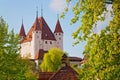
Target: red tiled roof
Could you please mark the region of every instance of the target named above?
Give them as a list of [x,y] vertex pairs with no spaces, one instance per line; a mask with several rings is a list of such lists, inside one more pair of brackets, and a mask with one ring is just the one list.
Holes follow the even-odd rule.
[[26,36],[23,23],[22,23],[19,35],[22,36],[26,37],[24,36]]
[[60,24],[59,20],[57,20],[56,28],[55,29],[54,33],[59,32],[63,33],[63,31]]
[[[28,33],[26,37],[23,41],[23,42],[27,42],[32,40],[32,32],[37,29],[38,31],[39,29],[40,28],[41,31],[42,29],[42,39],[49,40],[56,40],[54,35],[47,24],[43,17],[41,17],[37,19],[36,17],[36,20],[31,28]],[[39,28],[37,27],[39,26]]]
[[47,24],[43,17],[39,18],[39,20],[40,26],[42,30],[42,39],[49,40],[56,40],[54,35]]
[[[39,77],[39,79],[37,80],[78,80],[78,73],[68,65],[67,61],[67,57],[68,58],[66,54],[63,55],[61,61],[62,59],[62,66],[56,73],[42,72],[44,73],[40,72]],[[65,61],[64,62],[64,60],[65,60]]]
[[71,68],[71,67],[67,65],[67,66],[62,67],[61,69],[56,72],[53,76],[51,76],[49,80],[78,80],[78,73]]
[[[62,65],[61,69],[60,69],[53,75],[48,79],[51,80],[78,80],[78,73],[70,67],[68,63],[67,62],[67,58],[68,58],[66,54],[65,53],[62,57]],[[65,60],[65,61],[64,62],[64,60]]]
[[32,29],[37,30],[41,30],[40,27],[39,20],[37,16],[36,19],[36,20],[34,24],[34,28]]
[[37,80],[49,80],[49,78],[55,73],[53,72],[40,72],[39,75],[39,79]]
[[69,61],[82,61],[82,58],[76,57],[69,57]]

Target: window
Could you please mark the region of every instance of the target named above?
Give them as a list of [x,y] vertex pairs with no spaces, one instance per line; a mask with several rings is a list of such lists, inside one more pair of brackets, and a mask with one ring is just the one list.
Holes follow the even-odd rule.
[[58,39],[61,40],[61,38]]
[[51,44],[52,44],[51,40],[50,43]]
[[35,32],[38,33],[38,31]]
[[39,36],[36,37],[39,38]]
[[47,44],[47,41],[44,42]]
[[59,35],[61,35],[60,32]]
[[56,34],[57,36],[57,33]]

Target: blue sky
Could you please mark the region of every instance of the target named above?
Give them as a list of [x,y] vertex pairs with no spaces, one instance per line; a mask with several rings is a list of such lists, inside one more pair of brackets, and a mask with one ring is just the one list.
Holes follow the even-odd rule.
[[[57,14],[61,14],[63,7],[65,7],[65,0],[0,0],[0,16],[2,16],[8,24],[9,26],[9,30],[14,29],[15,32],[18,33],[19,33],[22,21],[22,17],[23,19],[23,21],[26,33],[27,33],[29,29],[30,29],[33,24],[34,20],[35,22],[36,14],[36,9],[37,11],[36,7],[38,6],[39,17],[40,15],[41,17],[41,4],[43,8],[43,16],[47,23],[51,29],[53,31],[54,31],[57,19]],[[64,19],[60,19],[60,21],[62,28],[64,32],[64,51],[68,53],[70,57],[71,56],[83,57],[82,53],[84,49],[84,43],[81,43],[77,45],[74,47],[72,46],[74,41],[72,38],[72,32],[74,32],[81,23],[81,22],[76,23],[78,24],[70,25],[70,19],[71,19],[73,15],[70,10],[67,15],[66,15]]]

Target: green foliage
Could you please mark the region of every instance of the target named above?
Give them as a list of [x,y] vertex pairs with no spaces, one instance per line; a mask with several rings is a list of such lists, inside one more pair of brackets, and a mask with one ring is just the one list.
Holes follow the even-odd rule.
[[44,72],[53,72],[57,71],[60,67],[62,63],[61,62],[62,54],[63,56],[64,52],[57,48],[53,48],[49,50],[48,53],[45,53],[42,64],[41,63],[40,67],[43,73]]
[[[82,12],[82,19],[81,17],[82,24],[73,34],[74,39],[77,39],[78,43],[83,40],[86,40],[87,42],[86,46],[85,47],[84,55],[85,55],[87,59],[85,64],[84,64],[79,76],[80,80],[119,80],[120,78],[120,58],[119,60],[120,54],[120,0],[113,0],[112,5],[112,7],[113,11],[111,12],[113,17],[112,21],[110,21],[109,26],[105,27],[107,28],[103,30],[101,30],[100,34],[94,33],[92,31],[93,26],[97,21],[102,20],[103,20],[104,17],[100,16],[103,14],[103,11],[106,11],[105,7],[104,3],[105,5],[106,0],[78,0],[73,8],[73,12],[75,16],[74,16],[72,20],[71,20],[73,24],[77,22],[78,20],[76,17],[80,18],[79,17],[79,16]],[[82,35],[78,35],[81,33],[82,33]],[[71,1],[72,3],[72,0]]]
[[32,71],[34,67],[35,66],[31,66],[31,65],[35,64],[29,61],[30,60],[24,59],[25,60],[21,59],[21,58],[18,53],[19,49],[19,45],[18,47],[19,41],[19,36],[15,34],[13,30],[10,32],[8,32],[8,26],[5,22],[1,16],[0,19],[0,80],[35,80],[36,76],[37,75],[33,74],[33,71]]

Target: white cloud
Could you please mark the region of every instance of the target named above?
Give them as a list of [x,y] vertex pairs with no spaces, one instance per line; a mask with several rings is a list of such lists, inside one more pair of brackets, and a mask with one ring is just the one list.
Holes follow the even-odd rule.
[[66,2],[65,1],[67,0],[51,0],[50,5],[49,5],[51,9],[55,11],[56,12],[61,12],[66,6]]

